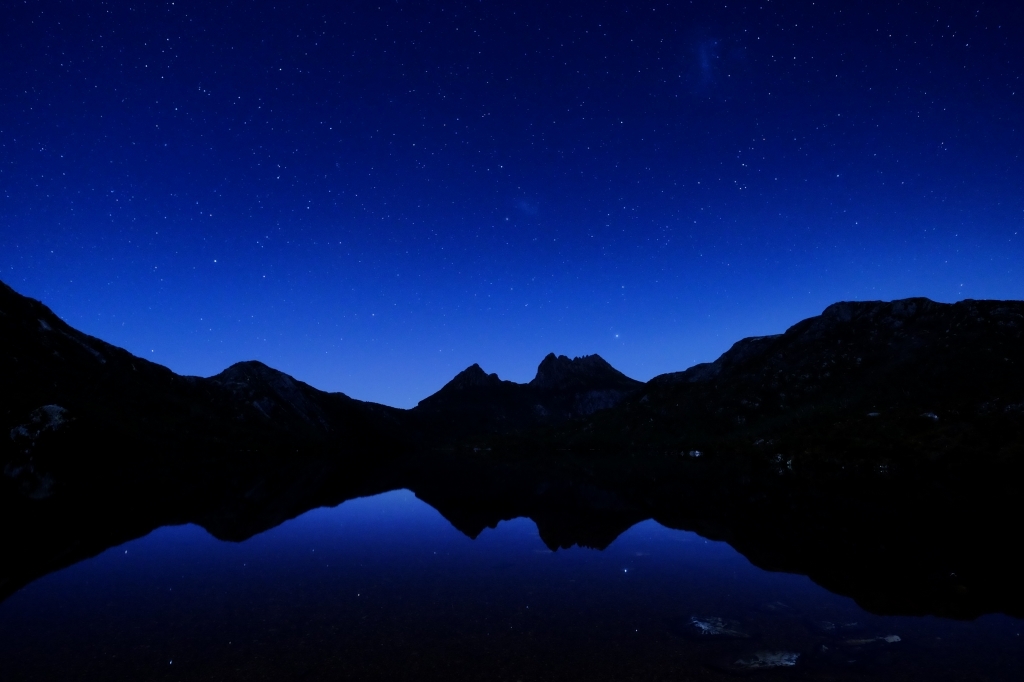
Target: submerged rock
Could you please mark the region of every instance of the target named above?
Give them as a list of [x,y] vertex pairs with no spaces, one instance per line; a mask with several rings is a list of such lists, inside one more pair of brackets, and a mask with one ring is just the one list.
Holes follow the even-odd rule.
[[796,652],[776,651],[763,651],[755,653],[749,657],[736,660],[729,667],[736,670],[765,670],[795,667],[801,654]]
[[695,616],[689,619],[688,634],[695,637],[702,638],[741,639],[746,639],[751,636],[741,630],[737,622],[714,617],[699,618]]
[[808,620],[806,622],[809,629],[813,632],[830,637],[836,637],[844,635],[848,636],[854,633],[863,631],[863,627],[857,622],[840,623],[824,620]]
[[897,635],[889,635],[885,636],[843,640],[842,645],[850,647],[860,647],[878,644],[893,644],[901,641],[901,637]]

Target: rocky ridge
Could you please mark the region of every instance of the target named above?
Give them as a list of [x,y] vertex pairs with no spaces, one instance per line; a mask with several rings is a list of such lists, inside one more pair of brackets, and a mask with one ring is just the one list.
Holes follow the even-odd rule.
[[839,303],[777,335],[742,339],[716,361],[652,379],[638,392],[598,420],[571,433],[563,432],[566,442],[601,442],[612,447],[665,447],[732,452],[759,449],[790,457],[829,459],[866,456],[878,460],[938,459],[948,454],[984,453],[988,456],[1012,457],[1021,452],[1024,421],[1024,301],[966,301],[948,305],[920,298],[886,302]]
[[597,355],[570,358],[551,353],[543,359],[533,380],[525,384],[502,380],[495,374],[487,374],[477,363],[463,371],[436,393],[422,400],[409,414],[434,441],[451,445],[509,433],[522,433],[538,427],[565,423],[616,405],[643,385],[619,372]]

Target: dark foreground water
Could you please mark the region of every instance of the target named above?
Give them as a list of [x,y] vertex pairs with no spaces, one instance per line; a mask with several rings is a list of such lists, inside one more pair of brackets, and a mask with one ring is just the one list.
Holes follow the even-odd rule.
[[471,540],[408,491],[397,491],[313,511],[239,544],[218,541],[196,526],[167,527],[33,582],[0,604],[0,680],[587,680],[708,680],[750,675],[763,679],[1021,680],[1024,676],[1024,621],[991,614],[969,623],[930,617],[884,617],[868,614],[846,598],[833,595],[802,576],[761,571],[725,544],[646,521],[631,528],[603,551],[576,548],[551,552],[539,539],[533,521],[507,521]]

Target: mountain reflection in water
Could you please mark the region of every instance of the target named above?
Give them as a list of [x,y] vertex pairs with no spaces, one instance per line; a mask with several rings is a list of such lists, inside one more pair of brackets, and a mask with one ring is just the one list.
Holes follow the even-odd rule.
[[239,543],[221,542],[196,525],[167,526],[31,583],[0,604],[0,679],[410,679],[587,680],[727,678],[740,671],[770,677],[791,672],[822,679],[1017,679],[1024,666],[1021,620],[991,614],[970,622],[929,617],[879,616],[867,613],[849,598],[833,595],[804,576],[759,570],[727,544],[644,520],[625,531],[602,551],[577,547],[552,552],[529,519],[507,520],[471,539],[408,490],[398,490],[311,511]]

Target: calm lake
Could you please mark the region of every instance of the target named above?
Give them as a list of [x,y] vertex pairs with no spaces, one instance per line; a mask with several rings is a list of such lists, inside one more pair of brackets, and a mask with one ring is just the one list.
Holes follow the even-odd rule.
[[929,617],[885,617],[868,614],[848,598],[833,595],[804,576],[759,570],[726,544],[646,521],[633,526],[603,551],[578,548],[550,552],[529,519],[506,521],[471,540],[409,491],[400,490],[314,510],[241,543],[221,542],[194,525],[166,527],[30,583],[0,604],[0,680],[550,680],[714,680],[749,675],[764,679],[1020,680],[1024,674],[1024,621],[994,614],[968,622]]

